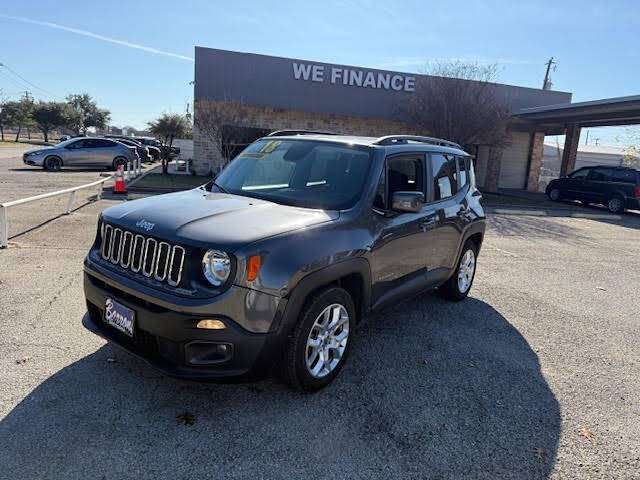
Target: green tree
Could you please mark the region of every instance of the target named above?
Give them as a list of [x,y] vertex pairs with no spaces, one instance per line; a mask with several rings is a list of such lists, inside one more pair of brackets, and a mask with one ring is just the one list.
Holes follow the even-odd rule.
[[178,114],[163,114],[157,119],[148,123],[150,132],[162,142],[162,166],[163,174],[166,174],[168,170],[168,163],[170,159],[170,154],[172,145],[175,138],[185,137],[190,130],[191,126],[187,119],[182,115]]
[[34,104],[32,99],[28,96],[25,95],[20,101],[11,101],[5,102],[2,106],[2,123],[7,126],[10,125],[18,128],[15,140],[17,143],[23,127],[28,127],[34,125],[32,114]]
[[104,109],[100,109],[93,98],[86,92],[81,94],[74,94],[67,96],[67,101],[77,114],[73,119],[72,124],[68,126],[77,134],[81,134],[86,135],[89,128],[105,129],[110,117],[110,112]]
[[68,103],[62,102],[43,102],[41,101],[34,105],[32,116],[37,126],[42,132],[44,136],[44,141],[48,143],[48,136],[50,131],[56,128],[70,125],[77,121],[77,113]]

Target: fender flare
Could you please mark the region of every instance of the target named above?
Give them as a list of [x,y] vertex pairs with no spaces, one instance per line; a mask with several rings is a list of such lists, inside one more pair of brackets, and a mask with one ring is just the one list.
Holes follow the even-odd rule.
[[308,296],[314,291],[322,287],[330,284],[344,277],[355,273],[361,275],[362,279],[362,294],[361,305],[356,307],[362,315],[369,307],[371,295],[371,271],[369,263],[364,257],[358,257],[345,260],[314,271],[309,273],[300,279],[288,296],[286,305],[279,328],[281,329],[283,334],[288,336],[296,324],[300,313]]

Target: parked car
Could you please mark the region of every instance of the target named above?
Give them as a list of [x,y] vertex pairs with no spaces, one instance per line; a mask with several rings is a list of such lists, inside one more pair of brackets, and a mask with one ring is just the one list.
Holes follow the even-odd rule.
[[472,158],[455,143],[426,137],[396,136],[373,138],[276,132],[251,144],[212,181],[196,189],[127,202],[106,209],[99,218],[96,239],[84,262],[84,288],[88,310],[82,321],[86,329],[139,356],[168,375],[197,380],[211,380],[261,374],[277,362],[289,383],[300,390],[316,390],[328,384],[341,370],[352,346],[357,325],[366,314],[435,287],[444,298],[456,301],[466,298],[472,285],[485,229],[485,215],[476,186]]
[[586,204],[604,204],[611,213],[620,213],[627,209],[640,209],[640,171],[632,168],[607,166],[582,167],[563,178],[551,180],[546,189],[546,194],[551,200],[558,201],[565,199],[574,200],[579,200]]
[[68,140],[73,137],[67,135],[63,135],[59,137],[58,142],[59,143],[63,142],[64,141]]
[[52,147],[43,147],[27,150],[23,155],[23,163],[36,166],[42,166],[45,170],[58,171],[64,166],[105,167],[116,169],[120,165],[124,166],[129,162],[133,162],[137,156],[135,149],[111,140],[103,138],[79,137],[67,140]]
[[128,138],[107,136],[106,138],[109,138],[123,144],[136,149],[136,151],[142,162],[149,163],[152,161],[149,151],[149,148],[134,140]]
[[[138,141],[148,146],[152,146],[158,149],[158,161],[160,158],[160,153],[162,146],[161,142],[156,139],[152,137],[133,137]],[[170,152],[170,158],[174,158],[180,155],[180,148],[178,147],[172,146]]]

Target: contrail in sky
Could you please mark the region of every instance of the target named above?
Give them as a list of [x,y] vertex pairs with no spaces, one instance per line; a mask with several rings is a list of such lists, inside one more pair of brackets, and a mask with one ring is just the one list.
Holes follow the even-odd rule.
[[55,23],[36,20],[24,17],[9,15],[0,13],[0,18],[4,18],[22,22],[61,30],[92,38],[139,50],[145,51],[151,53],[172,57],[191,62],[194,62],[194,58],[170,52],[165,51],[142,45],[121,40],[105,36],[84,30],[66,26]]

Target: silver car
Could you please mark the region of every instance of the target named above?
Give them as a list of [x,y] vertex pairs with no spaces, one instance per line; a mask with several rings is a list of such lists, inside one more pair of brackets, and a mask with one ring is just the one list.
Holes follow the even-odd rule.
[[109,139],[101,138],[82,137],[80,138],[73,138],[60,143],[53,147],[45,147],[28,150],[23,155],[23,162],[28,165],[41,166],[46,170],[58,171],[64,166],[99,167],[107,167],[115,170],[120,165],[126,166],[128,162],[133,163],[137,156],[134,147],[129,147]]

